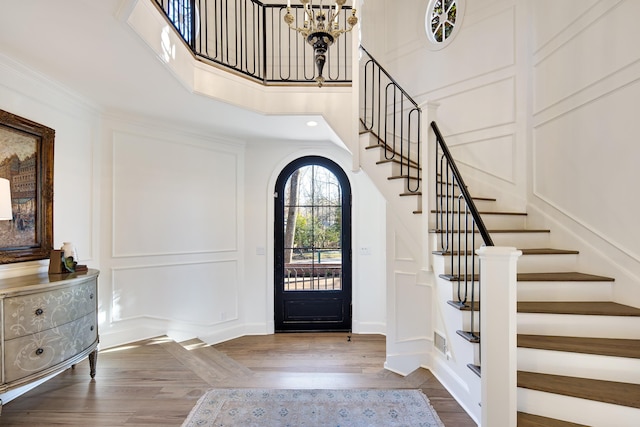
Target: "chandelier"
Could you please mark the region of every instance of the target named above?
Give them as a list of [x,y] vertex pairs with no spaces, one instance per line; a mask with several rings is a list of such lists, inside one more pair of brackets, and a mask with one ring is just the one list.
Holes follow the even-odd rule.
[[351,31],[358,22],[356,15],[356,8],[352,9],[352,13],[347,20],[348,28],[340,29],[339,14],[347,0],[335,0],[334,5],[328,5],[324,9],[322,0],[319,3],[319,7],[314,9],[313,0],[299,0],[303,7],[304,19],[304,23],[303,27],[296,27],[294,24],[295,19],[291,12],[291,0],[287,0],[287,12],[284,18],[285,23],[292,29],[300,33],[314,49],[314,58],[318,73],[317,81],[320,88],[325,81],[322,73],[326,60],[326,56],[327,50],[341,34]]

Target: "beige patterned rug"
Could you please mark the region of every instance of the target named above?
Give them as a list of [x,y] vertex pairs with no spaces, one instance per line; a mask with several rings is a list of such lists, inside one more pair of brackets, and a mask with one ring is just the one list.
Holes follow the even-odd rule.
[[425,395],[419,390],[388,390],[366,389],[347,390],[291,389],[212,389],[201,397],[183,424],[183,427],[199,426],[234,427],[387,427],[395,426],[412,427],[444,427]]

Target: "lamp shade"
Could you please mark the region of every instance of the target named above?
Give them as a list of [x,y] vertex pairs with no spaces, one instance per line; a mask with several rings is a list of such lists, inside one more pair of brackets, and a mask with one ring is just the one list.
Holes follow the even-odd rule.
[[0,220],[12,220],[12,206],[10,186],[10,181],[4,178],[0,178]]

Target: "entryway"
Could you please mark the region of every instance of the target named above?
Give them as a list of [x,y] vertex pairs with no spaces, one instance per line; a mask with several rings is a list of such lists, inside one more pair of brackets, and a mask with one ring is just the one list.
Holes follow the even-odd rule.
[[275,190],[275,231],[274,242],[275,332],[294,331],[351,331],[352,274],[351,259],[351,189],[346,173],[334,162],[321,156],[307,156],[293,161],[283,169],[277,180]]

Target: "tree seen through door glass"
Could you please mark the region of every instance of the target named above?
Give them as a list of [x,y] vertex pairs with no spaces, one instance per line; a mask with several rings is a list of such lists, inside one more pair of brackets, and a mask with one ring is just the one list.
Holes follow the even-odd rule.
[[342,244],[341,240],[342,208],[342,194],[340,185],[335,175],[323,166],[312,165],[300,168],[293,172],[289,178],[285,187],[285,223],[284,252],[285,272],[284,291],[328,291],[341,289]]

